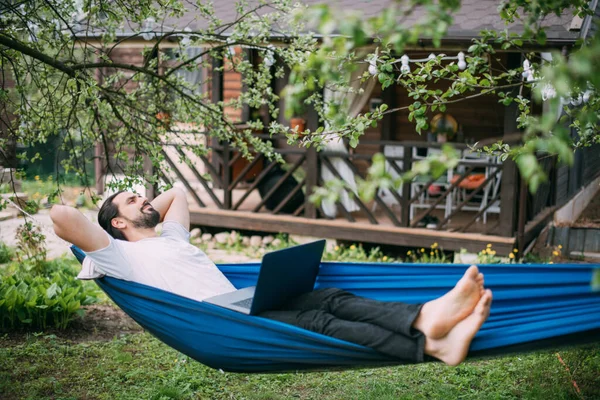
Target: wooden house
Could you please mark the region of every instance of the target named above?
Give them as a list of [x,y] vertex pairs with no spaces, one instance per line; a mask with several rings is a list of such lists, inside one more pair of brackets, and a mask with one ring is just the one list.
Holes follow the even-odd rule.
[[[400,173],[410,169],[414,162],[440,149],[440,145],[426,133],[419,135],[408,118],[408,109],[387,115],[377,127],[368,129],[357,148],[349,150],[342,142],[320,152],[287,145],[285,139],[270,139],[267,132],[256,133],[271,141],[288,163],[283,169],[259,155],[251,162],[245,160],[226,143],[218,143],[206,136],[207,132],[196,132],[195,140],[203,140],[212,148],[209,157],[194,156],[174,149],[165,151],[169,172],[156,171],[169,183],[179,181],[189,192],[192,223],[198,225],[275,232],[282,232],[392,245],[427,247],[436,241],[443,249],[479,251],[491,243],[500,255],[526,246],[550,220],[554,211],[566,203],[583,187],[597,181],[600,174],[599,146],[576,151],[574,166],[559,165],[554,157],[540,157],[550,179],[533,196],[528,192],[512,161],[499,162],[496,158],[468,156],[467,144],[501,141],[518,143],[520,137],[516,121],[518,110],[515,105],[504,107],[495,96],[481,96],[448,105],[444,118],[451,116],[450,123],[456,123],[454,145],[463,155],[458,167],[437,180],[424,178],[405,185],[398,191],[379,191],[372,202],[366,204],[352,195],[328,206],[328,210],[310,203],[308,194],[332,177],[350,180],[365,176],[373,154],[384,152],[391,172]],[[466,0],[439,49],[425,38],[406,51],[411,61],[442,53],[452,57],[466,50],[482,29],[505,29],[498,15],[496,1]],[[595,15],[580,19],[569,14],[548,16],[543,22],[548,33],[545,47],[528,47],[518,50],[498,51],[496,58],[489,62],[512,68],[522,65],[525,52],[547,52],[554,49],[568,53],[577,40],[593,33],[597,25],[599,7]],[[242,75],[226,66],[224,73],[214,69],[198,71],[199,76],[212,78],[204,88],[213,102],[235,98],[244,90]],[[382,101],[394,108],[411,104],[406,91],[396,84],[382,92],[380,84],[374,84],[357,102],[359,112],[365,112]],[[149,43],[139,37],[122,41],[111,53],[112,59],[134,64],[142,62],[141,51]],[[376,15],[386,7],[387,1],[369,1],[337,0],[329,5],[347,10],[356,10],[366,16]],[[258,115],[268,121],[269,117],[258,110],[228,110],[228,115],[241,124]],[[224,21],[233,20],[236,13],[233,1],[215,2],[216,14]],[[189,13],[173,24],[194,29],[202,25]],[[307,127],[313,130],[319,126],[315,113],[309,110],[304,117]],[[277,94],[285,87],[286,77],[273,82],[273,89]],[[96,168],[100,177],[106,169],[102,157],[97,157]],[[190,165],[177,161],[181,155],[193,161]],[[522,27],[511,24],[508,31],[519,32]],[[254,56],[252,50],[238,49]],[[280,122],[289,123],[280,113]]]

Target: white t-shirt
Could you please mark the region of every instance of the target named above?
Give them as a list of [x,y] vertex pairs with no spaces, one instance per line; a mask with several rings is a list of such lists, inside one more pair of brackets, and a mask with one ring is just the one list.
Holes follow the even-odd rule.
[[133,281],[158,288],[200,301],[206,298],[233,291],[234,287],[204,252],[189,243],[189,232],[180,224],[174,221],[167,221],[163,223],[161,236],[148,238],[133,242],[117,240],[108,235],[110,242],[106,248],[91,252],[87,252],[79,279],[92,279],[105,275],[129,281]]

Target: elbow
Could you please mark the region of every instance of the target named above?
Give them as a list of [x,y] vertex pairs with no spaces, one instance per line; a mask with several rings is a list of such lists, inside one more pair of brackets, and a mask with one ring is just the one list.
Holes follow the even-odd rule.
[[179,187],[173,187],[171,190],[174,192],[175,196],[179,196],[184,197],[186,196],[186,191]]
[[57,224],[59,225],[69,218],[70,211],[71,207],[62,205],[54,205],[50,211],[50,217],[53,223],[56,231]]
[[181,188],[177,187],[175,187],[171,190],[173,190],[176,198],[179,198],[187,202],[187,196],[186,191]]
[[50,211],[50,217],[53,223],[56,224],[60,219],[61,214],[63,213],[62,208],[65,206],[59,205],[53,205]]

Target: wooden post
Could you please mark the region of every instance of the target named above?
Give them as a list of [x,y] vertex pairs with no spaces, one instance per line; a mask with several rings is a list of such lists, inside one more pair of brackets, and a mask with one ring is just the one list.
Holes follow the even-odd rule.
[[[256,67],[256,59],[257,54],[256,50],[250,49],[242,49],[242,53],[245,60],[251,62],[254,67]],[[242,108],[241,121],[244,123],[250,120],[252,111],[250,107],[247,103],[243,103]],[[246,82],[242,78],[242,91],[243,93],[248,91],[248,86]]]
[[[410,210],[411,188],[411,182],[404,182],[402,186],[401,209],[401,226],[406,227],[410,227]],[[402,148],[404,149],[403,162],[403,172],[411,171],[412,167],[412,146],[406,145]]]
[[[223,90],[224,72],[222,69],[224,64],[222,59],[213,58],[212,62],[211,81],[211,100],[213,104],[217,104],[223,100]],[[214,156],[218,154],[218,151],[212,150],[213,154],[211,158],[211,163],[216,171],[220,171],[219,158]],[[214,137],[210,137],[210,142],[209,147],[213,149],[218,146],[218,139]],[[219,189],[219,181],[214,181],[214,187]],[[227,164],[223,163],[223,172],[229,168]],[[205,129],[211,130],[210,125]],[[226,189],[226,185],[223,185],[222,189]]]
[[[313,192],[314,188],[318,185],[320,173],[320,167],[319,156],[315,148],[311,146],[311,147],[307,149],[306,158],[307,167],[306,180],[305,206],[304,213],[305,218],[317,219],[317,207],[308,199]],[[316,111],[313,107],[310,107],[307,113],[307,117],[306,128],[313,132],[318,128],[318,115]]]
[[[394,138],[397,127],[396,119],[396,113],[391,113],[384,115],[381,125],[381,140],[386,141],[393,140]],[[382,99],[383,103],[388,105],[389,109],[393,109],[397,107],[396,85],[391,85],[391,86],[382,91]],[[383,146],[381,146],[381,151],[383,151]]]
[[231,199],[231,191],[230,184],[232,176],[231,175],[232,169],[230,166],[231,153],[230,146],[228,142],[223,142],[223,151],[222,156],[223,172],[222,177],[223,191],[224,195],[223,202],[224,209],[228,210],[231,209],[232,202]]
[[519,195],[518,217],[517,238],[517,248],[519,252],[519,255],[523,256],[523,251],[525,247],[525,228],[527,209],[527,186],[524,180],[519,177],[517,182],[520,182]]
[[[152,162],[148,156],[144,154],[143,171],[144,173],[154,177],[155,171]],[[149,202],[154,199],[156,194],[156,185],[146,181],[146,186],[145,195]]]
[[103,153],[103,148],[101,142],[96,142],[95,147],[94,167],[95,171],[96,185],[96,191],[98,195],[102,195],[104,192],[104,180],[105,170],[102,164],[103,156],[102,151]]
[[[519,183],[517,166],[514,161],[507,159],[503,164],[503,171],[501,187],[501,208],[499,218],[498,235],[510,237],[514,235],[516,226],[517,208]],[[517,119],[519,111],[517,104],[513,103],[505,108],[504,117],[504,135],[506,136],[518,132],[517,123]],[[507,68],[515,68],[521,65],[521,54],[513,53],[509,53],[507,58]],[[515,96],[518,92],[518,89],[514,89],[508,93]]]

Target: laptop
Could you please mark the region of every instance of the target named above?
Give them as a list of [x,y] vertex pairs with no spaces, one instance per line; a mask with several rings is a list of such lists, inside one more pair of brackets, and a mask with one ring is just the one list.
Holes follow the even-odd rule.
[[295,297],[313,290],[319,270],[326,240],[320,240],[313,242],[295,246],[265,254],[262,260],[258,280],[256,285],[205,299],[203,301],[246,314],[255,315],[265,311],[277,309],[284,305]]

